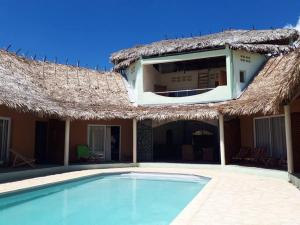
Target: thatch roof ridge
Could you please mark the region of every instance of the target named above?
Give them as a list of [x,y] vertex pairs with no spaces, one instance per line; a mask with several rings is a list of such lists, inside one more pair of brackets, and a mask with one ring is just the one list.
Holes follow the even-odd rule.
[[136,111],[137,113],[137,118],[140,120],[148,119],[159,120],[172,120],[176,119],[181,120],[209,120],[218,118],[219,112],[214,105],[216,104],[170,104],[168,105],[151,105],[139,106]]
[[[110,58],[111,62],[115,65],[113,70],[119,70],[124,69],[137,60],[142,57],[153,57],[168,54],[172,54],[184,52],[196,51],[219,47],[223,47],[226,45],[234,45],[237,49],[237,44],[260,45],[259,52],[268,53],[275,52],[271,45],[284,45],[283,51],[286,52],[289,44],[299,38],[299,32],[296,30],[283,28],[285,29],[263,30],[229,30],[222,32],[196,37],[184,38],[168,40],[164,40],[151,43],[147,45],[141,45],[131,48],[121,50],[112,54]],[[248,50],[255,51],[257,48],[248,48]],[[281,48],[277,47],[276,53],[280,52]]]
[[280,54],[286,54],[296,49],[296,47],[292,45],[285,45],[267,44],[228,44],[228,45],[230,49],[239,50],[243,50],[248,52],[252,52],[264,54],[268,53],[268,54],[272,56],[276,56]]

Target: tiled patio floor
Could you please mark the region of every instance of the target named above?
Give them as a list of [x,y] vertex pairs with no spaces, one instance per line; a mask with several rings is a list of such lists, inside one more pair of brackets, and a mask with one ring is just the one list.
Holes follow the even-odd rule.
[[292,185],[282,176],[282,172],[254,169],[241,169],[233,167],[223,168],[219,166],[212,167],[208,166],[189,168],[183,168],[186,166],[170,165],[168,166],[156,164],[155,167],[148,165],[138,168],[125,168],[85,170],[29,179],[21,181],[6,183],[0,185],[0,193],[52,183],[106,172],[122,172],[129,171],[152,172],[163,172],[176,173],[195,174],[213,178],[205,187],[181,213],[177,217],[172,224],[189,225],[257,225],[300,225],[300,191]]

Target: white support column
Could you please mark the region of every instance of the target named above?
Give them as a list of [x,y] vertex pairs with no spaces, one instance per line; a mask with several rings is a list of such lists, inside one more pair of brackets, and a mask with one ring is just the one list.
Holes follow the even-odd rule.
[[290,105],[286,105],[284,106],[285,122],[285,127],[286,139],[287,157],[287,161],[288,171],[289,173],[293,173],[294,172],[293,157],[292,140],[291,120],[290,111]]
[[64,151],[64,166],[68,166],[69,164],[69,145],[70,129],[70,119],[66,119],[65,124],[65,134]]
[[225,158],[225,144],[224,139],[225,141],[224,134],[224,119],[223,115],[219,114],[219,130],[220,146],[220,152],[221,164],[223,167],[226,163]]
[[133,163],[137,163],[137,120],[135,119],[133,119]]

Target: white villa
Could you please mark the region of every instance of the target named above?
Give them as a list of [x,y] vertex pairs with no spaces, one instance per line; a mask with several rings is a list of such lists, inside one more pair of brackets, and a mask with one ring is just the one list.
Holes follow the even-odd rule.
[[[0,165],[4,168],[17,164],[14,160],[28,161],[35,159],[35,165],[85,163],[122,162],[179,162],[219,164],[238,164],[286,170],[292,175],[300,172],[300,77],[299,66],[300,62],[299,33],[292,29],[275,29],[273,30],[230,30],[219,33],[196,37],[161,41],[120,51],[112,54],[111,61],[114,65],[113,72],[103,72],[67,65],[31,60],[3,50],[0,51]],[[88,157],[83,152],[82,146],[86,146],[95,157]]]

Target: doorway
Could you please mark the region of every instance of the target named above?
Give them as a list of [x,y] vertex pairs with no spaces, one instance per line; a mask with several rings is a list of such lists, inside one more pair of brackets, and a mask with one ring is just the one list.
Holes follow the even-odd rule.
[[110,127],[111,139],[111,160],[114,161],[119,161],[120,159],[120,127],[118,126],[112,126]]
[[3,164],[7,163],[9,159],[9,151],[10,127],[10,120],[11,119],[7,118],[0,117],[0,166]]
[[47,154],[48,150],[47,145],[48,147],[48,122],[40,121],[36,121],[35,132],[35,158],[37,163],[48,163],[47,158]]
[[105,161],[120,161],[120,144],[121,130],[120,126],[115,126],[95,125],[88,125],[88,145],[92,152],[98,155],[101,155],[101,157]]

